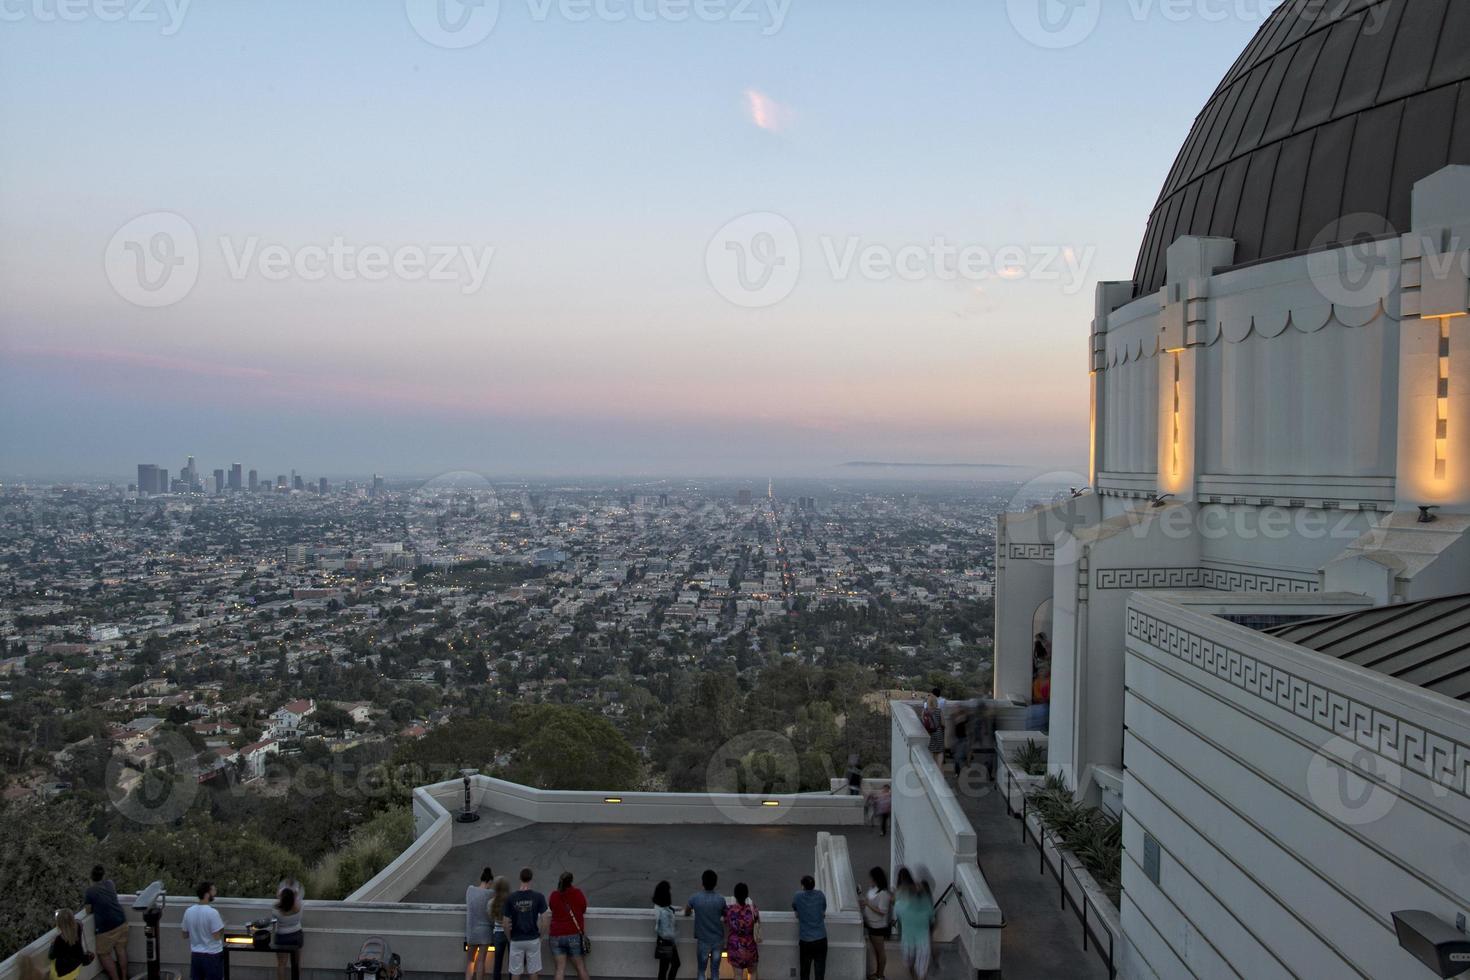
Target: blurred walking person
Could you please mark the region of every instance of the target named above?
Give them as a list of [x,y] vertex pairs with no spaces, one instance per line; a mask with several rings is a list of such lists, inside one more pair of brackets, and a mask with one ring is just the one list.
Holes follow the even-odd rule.
[[934,902],[929,890],[917,882],[907,868],[900,868],[897,877],[897,892],[894,904],[895,915],[899,929],[905,963],[915,980],[926,980],[932,960],[932,935],[935,922]]

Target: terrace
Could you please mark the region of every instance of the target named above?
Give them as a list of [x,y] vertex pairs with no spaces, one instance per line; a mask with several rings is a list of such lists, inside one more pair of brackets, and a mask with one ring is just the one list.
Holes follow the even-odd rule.
[[[384,937],[413,977],[452,978],[463,974],[464,889],[486,863],[506,874],[530,865],[545,889],[560,870],[572,869],[593,902],[585,923],[595,949],[588,966],[599,979],[653,976],[650,896],[656,880],[669,878],[679,900],[698,889],[698,874],[708,866],[720,871],[722,892],[745,880],[763,911],[762,974],[768,978],[795,976],[798,937],[789,902],[802,874],[812,873],[829,900],[829,975],[837,980],[866,976],[866,953],[855,896],[869,866],[922,868],[939,895],[937,938],[942,953],[933,980],[1000,975],[1003,937],[1006,977],[1106,977],[1108,971],[1096,954],[1082,949],[1082,930],[1059,906],[1056,880],[1038,870],[1036,851],[993,788],[965,786],[959,794],[926,754],[925,735],[911,706],[893,705],[894,834],[884,839],[864,823],[860,798],[825,794],[775,795],[546,792],[478,775],[469,779],[470,802],[478,821],[455,820],[465,801],[465,782],[456,779],[414,790],[417,840],[388,867],[343,902],[307,902],[302,974],[309,980],[340,974],[370,935]],[[189,951],[178,929],[189,886],[179,882],[163,916],[158,948],[163,970],[186,975]],[[216,902],[230,928],[268,915],[268,898],[227,897]],[[237,949],[230,964],[234,980],[270,980],[273,956]],[[47,935],[0,966],[0,980],[22,980],[50,943]],[[131,912],[134,973],[146,947],[142,915]],[[898,945],[890,948],[889,977],[904,977]],[[680,919],[680,942],[692,952],[691,922]],[[93,963],[81,980],[101,975]],[[1106,936],[1093,921],[1093,940]]]

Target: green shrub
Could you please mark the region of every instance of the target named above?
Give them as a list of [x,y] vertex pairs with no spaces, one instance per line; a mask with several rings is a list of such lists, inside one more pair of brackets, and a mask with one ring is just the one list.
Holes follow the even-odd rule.
[[1042,776],[1046,775],[1048,753],[1047,748],[1032,740],[1028,740],[1023,744],[1019,746],[1011,753],[1010,762],[1026,775],[1031,776]]
[[1098,808],[1080,803],[1060,776],[1054,775],[1047,778],[1043,785],[1028,795],[1030,807],[1064,847],[1074,853],[1112,902],[1117,905],[1120,899],[1122,849],[1121,826]]

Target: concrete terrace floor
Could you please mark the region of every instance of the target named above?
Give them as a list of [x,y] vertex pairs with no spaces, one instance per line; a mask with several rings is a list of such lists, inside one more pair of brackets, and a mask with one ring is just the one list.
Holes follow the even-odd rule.
[[1007,814],[1001,792],[989,782],[973,793],[956,787],[957,798],[976,833],[979,864],[1008,922],[1002,938],[1002,974],[1006,980],[1052,980],[1056,978],[1108,980],[1108,969],[1092,944],[1083,951],[1081,921],[1071,909],[1061,910],[1059,887],[1050,872],[1042,873],[1034,842],[1021,843],[1021,823]]
[[866,826],[764,826],[532,824],[491,811],[482,811],[481,822],[455,825],[454,848],[404,900],[408,902],[463,903],[465,890],[487,864],[514,882],[522,866],[534,869],[540,891],[552,889],[561,871],[570,869],[595,908],[650,908],[653,888],[660,879],[669,879],[679,904],[700,889],[700,875],[708,867],[720,875],[720,890],[728,895],[737,882],[746,882],[757,905],[775,911],[787,911],[802,875],[812,873],[818,831],[846,837],[856,882],[866,882],[868,868],[889,864],[889,840]]

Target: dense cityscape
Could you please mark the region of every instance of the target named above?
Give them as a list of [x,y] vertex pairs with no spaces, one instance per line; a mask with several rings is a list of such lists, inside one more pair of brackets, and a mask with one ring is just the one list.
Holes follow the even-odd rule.
[[[518,766],[516,742],[500,736],[478,756],[472,726],[545,705],[572,711],[577,724],[609,724],[633,750],[622,777],[643,788],[699,789],[722,740],[758,727],[758,714],[797,744],[803,790],[824,786],[857,752],[874,772],[886,772],[884,693],[939,681],[959,692],[988,686],[994,527],[1015,486],[942,484],[914,490],[852,480],[842,484],[725,482],[508,483],[460,472],[429,480],[201,480],[192,458],[167,483],[6,486],[0,496],[0,708],[4,798],[12,804],[102,807],[105,785],[113,821],[158,781],[194,780],[211,791],[190,800],[284,793],[304,761],[411,760],[449,768],[471,763],[552,787],[598,788],[606,758],[579,773],[530,758]],[[323,856],[350,838],[350,821],[336,821],[333,837],[300,849]],[[724,725],[689,725],[680,714],[703,706]]]

